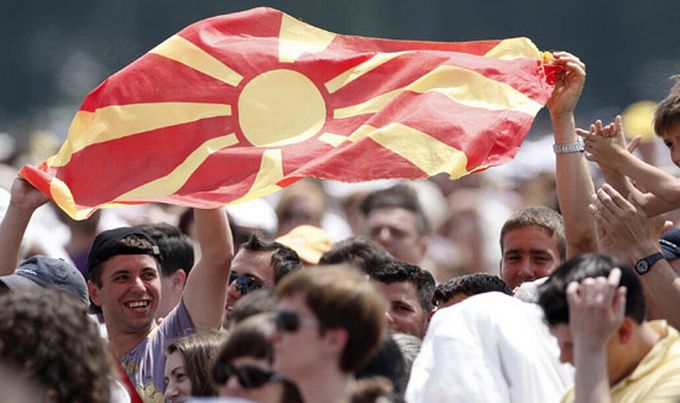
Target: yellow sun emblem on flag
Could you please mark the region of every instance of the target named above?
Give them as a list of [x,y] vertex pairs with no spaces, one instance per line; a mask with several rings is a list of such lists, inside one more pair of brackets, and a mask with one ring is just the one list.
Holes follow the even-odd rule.
[[[221,133],[213,133],[178,163],[161,174],[117,191],[111,189],[110,201],[99,206],[113,206],[119,203],[158,200],[183,192],[192,177],[215,154],[231,148],[259,150],[259,167],[254,167],[245,189],[240,189],[230,202],[245,201],[272,193],[301,176],[290,175],[284,151],[297,156],[298,161],[318,157],[319,147],[332,150],[367,138],[420,171],[424,177],[445,171],[453,178],[467,174],[467,154],[431,132],[396,120],[380,126],[373,125],[369,118],[387,108],[403,94],[439,94],[463,106],[493,111],[512,111],[534,116],[543,105],[509,84],[486,76],[473,69],[444,63],[424,68],[401,82],[391,77],[390,84],[365,94],[357,90],[363,77],[384,65],[404,57],[416,58],[419,50],[379,51],[352,56],[346,67],[331,74],[311,73],[300,60],[329,57],[328,49],[340,35],[310,25],[272,9],[257,9],[261,18],[276,13],[281,19],[277,37],[252,40],[245,35],[220,44],[222,34],[208,24],[192,39],[181,31],[149,51],[149,55],[172,61],[230,87],[232,94],[221,103],[176,101],[167,100],[98,105],[89,109],[81,107],[73,121],[68,138],[58,154],[47,160],[47,167],[54,169],[67,166],[75,154],[91,146],[135,135],[216,118],[230,119]],[[50,193],[58,204],[74,218],[84,218],[92,212],[90,201],[82,202],[73,186],[55,174],[50,181]],[[485,56],[498,59],[528,58],[542,59],[539,50],[526,37],[500,41],[486,52]],[[247,46],[277,49],[278,55],[254,69],[248,54],[239,54],[235,61],[217,54],[219,46],[230,46],[242,39]],[[344,96],[343,91],[357,93],[352,97]],[[345,41],[364,39],[356,37],[344,37]],[[304,151],[310,151],[309,156],[299,157]],[[116,85],[126,84],[120,78]]]

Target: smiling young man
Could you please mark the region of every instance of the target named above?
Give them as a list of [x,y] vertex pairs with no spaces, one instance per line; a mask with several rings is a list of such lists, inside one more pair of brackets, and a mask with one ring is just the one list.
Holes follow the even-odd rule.
[[501,231],[500,241],[502,256],[500,267],[501,276],[511,289],[515,289],[525,282],[534,280],[548,276],[564,260],[566,252],[566,243],[563,220],[559,213],[549,208],[540,206],[532,206],[520,210],[513,214],[504,224]]
[[181,301],[157,327],[154,317],[161,299],[161,284],[159,272],[160,250],[144,232],[134,228],[120,228],[103,232],[94,240],[88,259],[88,290],[93,304],[101,308],[105,320],[111,349],[122,364],[140,396],[146,401],[163,401],[164,382],[165,346],[176,338],[199,330],[219,328],[224,304],[226,290],[223,285],[228,276],[233,247],[225,213],[221,209],[209,210],[194,210],[201,249],[201,257],[189,275]]

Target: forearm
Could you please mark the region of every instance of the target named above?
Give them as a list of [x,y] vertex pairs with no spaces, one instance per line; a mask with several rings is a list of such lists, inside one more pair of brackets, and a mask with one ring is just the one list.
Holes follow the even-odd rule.
[[595,349],[591,349],[579,346],[577,342],[574,347],[574,364],[576,369],[575,376],[575,403],[606,403],[611,402],[609,384],[606,353],[603,347]]
[[201,252],[201,257],[189,275],[183,296],[184,302],[196,329],[212,329],[220,326],[226,295],[226,286],[233,254],[233,244],[225,212],[220,209],[204,210],[195,209],[195,219]]
[[613,168],[642,186],[644,190],[652,193],[665,202],[676,206],[680,205],[680,180],[672,175],[645,162],[627,152],[622,154],[622,158],[617,158]]
[[[591,197],[594,193],[594,188],[587,161],[582,153],[556,154],[556,178],[557,196],[563,217],[567,243],[567,258],[586,253],[597,251],[597,240],[595,223],[588,209]],[[573,114],[551,115],[556,144],[569,144],[577,141]]]
[[1,223],[0,224],[0,245],[3,245],[0,249],[0,275],[7,275],[13,273],[17,265],[21,243],[26,230],[32,215],[33,211],[19,208],[10,203]]
[[226,214],[221,208],[216,209],[194,209],[194,213],[197,235],[201,252],[201,260],[207,260],[221,267],[224,272],[228,275],[228,270],[224,271],[224,265],[229,265],[234,253],[233,250],[233,243],[229,226]]

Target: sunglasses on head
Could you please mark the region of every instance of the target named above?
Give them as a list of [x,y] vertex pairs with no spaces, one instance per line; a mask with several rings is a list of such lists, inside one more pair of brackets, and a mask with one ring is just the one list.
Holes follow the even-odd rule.
[[223,385],[227,383],[232,376],[236,376],[239,383],[244,389],[258,388],[270,382],[278,382],[283,380],[284,378],[275,373],[253,365],[245,365],[236,367],[226,363],[218,363],[215,367],[213,375],[216,383]]
[[240,294],[244,295],[263,286],[261,282],[253,277],[248,275],[238,275],[232,272],[231,271],[228,281],[228,285],[231,285],[235,280],[236,282],[235,287]]

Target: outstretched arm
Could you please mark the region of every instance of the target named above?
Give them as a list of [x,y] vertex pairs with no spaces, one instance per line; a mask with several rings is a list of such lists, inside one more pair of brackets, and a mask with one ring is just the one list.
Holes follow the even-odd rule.
[[[609,169],[629,178],[638,186],[653,194],[660,202],[650,197],[644,198],[639,195],[634,195],[636,199],[644,208],[649,215],[655,215],[676,208],[680,205],[680,181],[676,177],[637,158],[626,149],[625,141],[621,141],[624,132],[619,128],[615,136],[604,136],[589,134],[584,136],[587,158],[598,163],[605,171]],[[617,118],[619,126],[621,118]]]
[[[612,247],[611,254],[632,266],[639,260],[660,251],[657,235],[650,233],[647,217],[640,207],[631,198],[627,200],[609,185],[603,185],[597,192],[597,198],[591,207],[594,217],[607,235]],[[661,317],[668,320],[670,324],[677,328],[680,324],[680,312],[677,308],[680,304],[680,271],[675,270],[666,259],[661,259],[652,266],[649,271],[639,278],[647,291],[646,295]]]
[[10,193],[10,203],[0,225],[0,266],[0,275],[7,275],[13,273],[16,267],[21,243],[30,220],[35,210],[49,200],[46,196],[23,179],[18,176],[13,182]]
[[[556,174],[557,194],[564,221],[567,245],[567,258],[597,250],[597,241],[595,225],[588,211],[588,206],[591,196],[594,192],[594,188],[586,160],[581,152],[556,154]],[[554,52],[555,62],[564,67],[564,72],[547,104],[550,111],[554,133],[555,145],[576,143],[578,137],[575,131],[574,110],[582,92],[586,77],[585,66],[577,57],[566,52]]]
[[225,302],[227,280],[233,255],[233,243],[226,214],[221,208],[208,210],[200,209],[194,209],[196,226],[201,252],[199,260],[189,274],[183,296],[183,300],[196,330],[215,329],[219,327],[221,323]]
[[[642,208],[649,217],[652,217],[665,212],[675,209],[677,206],[667,202],[651,193],[645,193],[637,188],[630,179],[610,166],[600,164],[599,166],[606,182],[619,192],[625,199],[630,195]],[[598,136],[610,138],[612,143],[618,148],[625,148],[631,156],[639,144],[640,140],[640,136],[635,137],[630,143],[627,143],[621,116],[616,116],[613,122],[606,126],[603,126],[600,120],[591,125],[589,131],[585,131],[580,129],[576,130],[577,134],[585,139],[591,136]],[[585,156],[590,159],[595,158],[589,152]]]

